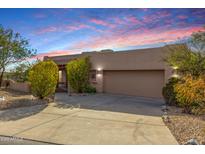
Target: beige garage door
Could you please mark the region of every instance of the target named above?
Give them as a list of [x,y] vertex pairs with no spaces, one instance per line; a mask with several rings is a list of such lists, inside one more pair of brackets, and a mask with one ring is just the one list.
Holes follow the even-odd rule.
[[105,93],[122,94],[139,96],[148,97],[154,97],[161,98],[162,96],[162,89],[164,82],[164,71],[149,71],[145,70],[147,71],[105,71],[104,74],[104,91]]

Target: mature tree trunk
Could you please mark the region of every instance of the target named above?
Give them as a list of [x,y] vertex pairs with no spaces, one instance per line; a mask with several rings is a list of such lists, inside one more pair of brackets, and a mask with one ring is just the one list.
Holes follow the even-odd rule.
[[6,68],[3,68],[1,73],[0,76],[0,88],[2,85],[3,77],[5,69]]

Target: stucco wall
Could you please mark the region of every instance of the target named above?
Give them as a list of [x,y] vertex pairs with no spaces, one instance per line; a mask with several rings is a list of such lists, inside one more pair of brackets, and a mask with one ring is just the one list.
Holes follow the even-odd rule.
[[30,92],[30,84],[27,82],[16,82],[12,80],[10,80],[10,83],[8,88],[14,90],[24,92],[28,92],[26,93]]
[[164,73],[164,77],[163,79],[165,84],[172,74],[172,70],[163,60],[168,53],[168,51],[164,48],[166,47],[161,47],[157,48],[153,48],[136,50],[123,51],[111,52],[113,51],[103,52],[83,52],[82,54],[51,57],[50,58],[56,62],[58,64],[67,64],[70,60],[78,58],[78,57],[89,56],[92,66],[92,70],[98,70],[98,69],[102,70],[101,73],[96,75],[96,82],[94,85],[96,88],[98,92],[103,92],[103,73],[104,71],[115,70],[123,71],[124,70],[136,70],[163,71]]
[[154,49],[134,50],[129,51],[113,52],[108,52],[103,53],[103,52],[86,53],[83,55],[90,55],[90,61],[91,59],[93,69],[97,69],[100,68],[104,70],[161,70],[165,68],[165,64],[163,60],[163,55],[164,57],[165,51],[164,52],[163,48],[152,48]]

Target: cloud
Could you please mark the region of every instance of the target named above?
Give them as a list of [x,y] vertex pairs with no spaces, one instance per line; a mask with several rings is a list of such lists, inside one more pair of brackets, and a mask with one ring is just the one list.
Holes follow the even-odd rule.
[[47,56],[50,57],[54,56],[67,55],[76,54],[77,52],[78,51],[74,51],[62,50],[58,50],[54,51],[49,51],[45,53],[41,53],[36,55],[37,56],[33,56],[33,57],[29,59],[41,59],[42,61],[43,57]]
[[189,36],[194,32],[196,32],[204,29],[201,27],[188,27],[190,28],[177,29],[165,30],[161,32],[159,30],[155,29],[144,29],[144,32],[140,33],[141,34],[129,33],[123,35],[120,33],[114,33],[106,34],[102,36],[94,38],[90,38],[90,40],[78,42],[72,46],[71,50],[74,49],[83,50],[88,49],[93,50],[107,48],[122,48],[132,46],[142,45],[158,43],[175,41],[180,38],[184,38]]
[[119,17],[114,17],[113,20],[115,24],[121,25],[126,23],[125,20],[124,20]]
[[181,15],[176,16],[180,19],[187,19],[188,17],[189,16]]
[[142,24],[142,22],[135,17],[133,16],[128,16],[127,18],[126,16],[126,21],[130,22],[128,23],[137,24]]
[[71,32],[83,29],[94,29],[93,27],[85,24],[79,24],[71,25],[73,24],[70,24],[66,25],[62,25],[54,26],[50,26],[42,28],[39,29],[34,32],[37,34],[42,34],[54,32]]
[[[55,31],[56,36],[54,37],[58,37],[58,32],[63,32],[62,35],[67,35],[67,33],[83,30],[83,35],[76,34],[73,42],[68,45],[70,50],[79,50],[83,51],[88,50],[93,50],[107,48],[124,48],[132,46],[151,44],[157,43],[174,41],[180,38],[188,37],[193,32],[200,30],[202,25],[205,20],[198,17],[204,17],[203,11],[193,10],[188,11],[181,9],[177,10],[169,9],[125,9],[114,11],[108,10],[102,11],[100,10],[95,10],[90,12],[85,10],[77,11],[72,15],[76,17],[64,17],[60,16],[57,21],[58,22],[52,23],[55,25],[46,26],[36,30],[36,34],[54,33]],[[64,47],[67,45],[64,40],[60,46]],[[68,15],[68,10],[63,10],[64,15]],[[59,19],[63,19],[61,23],[59,23]],[[58,14],[58,10],[53,10]],[[69,34],[67,38],[71,37]],[[58,40],[60,41],[62,38]]]
[[42,13],[36,13],[38,14],[34,14],[34,17],[38,19],[42,19],[47,17],[47,15]]
[[171,13],[165,10],[163,11],[159,11],[155,13],[146,15],[143,17],[143,22],[146,23],[151,23],[156,22],[171,16]]
[[55,32],[59,30],[59,27],[51,26],[47,26],[49,27],[42,28],[37,30],[36,33],[37,34],[42,34],[51,32]]
[[106,20],[102,20],[93,18],[94,19],[90,19],[90,22],[95,24],[103,26],[112,28],[116,26],[115,25],[105,21]]

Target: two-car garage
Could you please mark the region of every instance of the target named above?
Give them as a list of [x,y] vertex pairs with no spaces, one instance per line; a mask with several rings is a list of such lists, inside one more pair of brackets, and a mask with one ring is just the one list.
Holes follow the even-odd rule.
[[161,98],[162,96],[162,88],[164,84],[164,70],[111,70],[107,71],[104,71],[103,74],[104,81],[103,82],[103,91],[106,93],[119,94],[132,95],[146,97],[150,97]]

